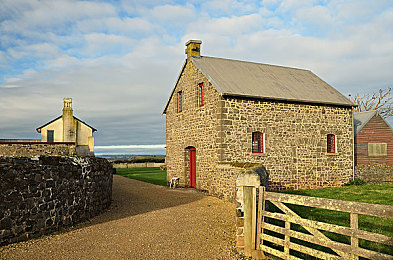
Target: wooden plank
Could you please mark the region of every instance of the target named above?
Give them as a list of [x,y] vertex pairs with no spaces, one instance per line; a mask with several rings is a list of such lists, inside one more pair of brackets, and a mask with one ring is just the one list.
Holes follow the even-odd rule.
[[254,233],[255,229],[254,230],[252,226],[253,210],[253,187],[249,186],[243,186],[244,209],[244,245],[245,255],[247,256],[251,256],[251,250],[254,249],[253,246],[253,239],[255,232]]
[[349,236],[353,236],[357,238],[393,246],[393,238],[380,234],[370,232],[362,230],[353,230],[350,228],[332,224],[305,219],[298,217],[294,216],[290,216],[283,214],[264,211],[261,213],[265,216],[284,221],[289,221],[292,223],[298,224],[304,227],[308,231],[314,235],[308,228],[323,230],[343,235]]
[[272,248],[265,245],[261,245],[261,248],[263,251],[275,256],[279,257],[283,259],[296,260],[303,260],[294,256],[288,255],[287,255],[283,252]]
[[[285,239],[283,240],[285,240],[284,247],[284,252],[289,254],[289,249],[290,237],[287,235],[285,235]],[[290,230],[290,225],[291,223],[287,221],[285,223],[285,228],[286,230]]]
[[262,211],[266,210],[265,209],[265,203],[264,198],[265,188],[264,186],[260,186],[259,189],[258,208],[257,223],[256,242],[256,250],[260,250],[260,245],[261,243],[260,238],[263,231],[262,230],[262,220],[263,218]]
[[[272,243],[279,245],[284,246],[284,254],[288,254],[289,256],[289,248],[306,254],[312,256],[324,259],[340,259],[340,256],[335,256],[331,254],[324,252],[311,248],[294,243],[290,242],[286,242],[286,241],[276,237],[265,234],[262,234],[263,239]],[[288,252],[285,252],[285,244],[288,244]]]
[[393,219],[393,206],[388,205],[384,205],[364,203],[348,201],[337,200],[322,198],[312,197],[297,195],[270,192],[266,192],[265,196],[265,200],[269,200],[274,201],[293,204],[320,208],[351,213],[366,215],[379,217]]
[[256,245],[257,223],[257,213],[256,196],[256,187],[252,187],[252,231],[253,229],[252,236],[252,248],[250,249],[254,250],[256,249]]
[[[284,228],[274,225],[266,223],[265,224],[265,229],[271,230],[278,233],[282,234],[308,242],[323,246],[331,249],[334,251],[331,247],[332,244],[340,245],[341,243],[330,240],[331,241],[321,240],[311,235],[305,234],[297,231],[291,230],[287,230]],[[343,254],[337,256],[339,259],[341,256],[346,254],[343,251],[339,251]],[[334,257],[337,257],[335,256],[328,253],[326,253]],[[343,257],[345,258],[350,258],[348,257]]]
[[[350,216],[350,225],[352,230],[356,232],[358,229],[358,214],[351,213]],[[351,246],[353,251],[355,251],[359,246],[358,242],[358,238],[354,236],[351,236]],[[352,254],[351,257],[351,259],[357,260],[360,258],[357,256]]]
[[[285,205],[282,203],[278,202],[274,202],[270,201],[275,205],[281,210],[288,215],[293,217],[302,218],[294,212]],[[323,234],[323,233],[318,230],[311,227],[305,226],[304,227],[305,229],[313,235],[323,241],[329,241],[330,239]],[[337,250],[334,250],[335,252],[341,256],[344,256],[345,253]]]
[[[349,245],[330,240],[325,240],[321,242],[319,239],[309,235],[301,233],[302,238],[300,237],[296,237],[296,234],[292,233],[293,231],[289,230],[291,236],[303,240],[324,246],[329,247],[333,250],[336,250],[348,253],[353,254],[371,259],[388,259],[392,260],[393,256],[373,251],[361,248],[354,249]],[[285,220],[289,218],[289,216],[283,214],[267,212],[269,214],[265,216],[281,220]],[[291,222],[298,224],[303,225],[308,222],[314,222],[322,224],[327,224],[309,220],[301,219],[301,223]],[[270,229],[271,227],[269,223],[264,223],[265,229]],[[280,233],[284,233],[286,229],[282,228],[281,229]],[[279,229],[281,227],[275,226]],[[266,211],[262,213],[264,214],[266,213]],[[278,216],[277,218],[274,216]],[[290,217],[294,219],[294,217]],[[337,251],[334,252],[338,253]],[[323,228],[318,228],[321,229]]]

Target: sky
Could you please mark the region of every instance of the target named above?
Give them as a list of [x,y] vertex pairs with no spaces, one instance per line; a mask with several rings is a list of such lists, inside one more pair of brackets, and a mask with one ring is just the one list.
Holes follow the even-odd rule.
[[162,112],[185,59],[185,42],[191,39],[202,40],[201,55],[235,59],[300,68],[309,69],[345,95],[371,93],[383,88],[393,87],[393,0],[339,0],[335,1],[313,0],[274,0],[252,1],[230,0],[183,1],[133,0],[126,1],[16,0],[0,0],[0,138],[41,138],[35,129],[61,115],[62,99],[66,97],[73,98],[74,115],[99,130],[95,134],[96,153],[142,153],[165,154],[165,117]]

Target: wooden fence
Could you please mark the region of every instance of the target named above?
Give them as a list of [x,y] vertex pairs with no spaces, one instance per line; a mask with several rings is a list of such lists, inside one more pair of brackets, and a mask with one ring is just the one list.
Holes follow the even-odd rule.
[[[245,201],[244,226],[253,226],[254,231],[245,235],[246,246],[255,252],[262,252],[284,259],[356,259],[360,257],[368,259],[393,259],[393,255],[379,252],[359,246],[359,239],[370,241],[385,245],[385,247],[393,247],[393,238],[381,234],[369,232],[358,228],[358,215],[364,215],[389,219],[393,219],[393,206],[372,204],[337,200],[279,193],[265,192],[263,187],[259,187],[258,199],[253,199],[254,203]],[[347,227],[304,218],[293,210],[294,205],[304,206],[349,213],[350,225]],[[326,234],[337,234],[350,238],[350,244],[330,239]],[[253,197],[257,192],[250,190],[250,194],[244,194],[245,198]],[[258,205],[258,209],[254,208],[249,212],[251,204]]]

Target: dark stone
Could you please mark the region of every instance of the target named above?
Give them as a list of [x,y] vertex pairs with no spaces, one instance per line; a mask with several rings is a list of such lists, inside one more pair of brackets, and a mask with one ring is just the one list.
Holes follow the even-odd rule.
[[269,176],[269,175],[265,167],[261,165],[261,166],[258,167],[251,170],[260,176],[260,185],[265,187],[266,191],[268,190]]
[[0,220],[0,229],[10,230],[11,229],[13,225],[13,221],[10,218],[6,217]]

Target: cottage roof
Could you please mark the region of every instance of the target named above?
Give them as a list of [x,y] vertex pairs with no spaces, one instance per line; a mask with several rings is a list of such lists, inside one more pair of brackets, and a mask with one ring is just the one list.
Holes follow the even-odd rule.
[[375,116],[378,112],[375,110],[370,110],[372,111],[357,112],[353,114],[354,126],[354,134],[357,135],[369,121],[371,118]]
[[[61,116],[58,117],[47,123],[41,126],[36,129],[37,132],[40,133],[42,128],[60,119],[61,118],[63,117]],[[94,132],[98,130],[93,127],[89,125],[83,121],[74,116],[73,117],[74,119],[80,122],[88,127],[92,129],[93,133]]]
[[[209,80],[223,96],[239,96],[288,101],[302,102],[318,104],[327,104],[345,106],[355,106],[352,102],[331,86],[310,71],[308,70],[272,65],[228,59],[202,56],[199,57],[193,56],[189,59]],[[185,63],[182,70],[184,69]],[[166,111],[166,106],[164,112]]]

